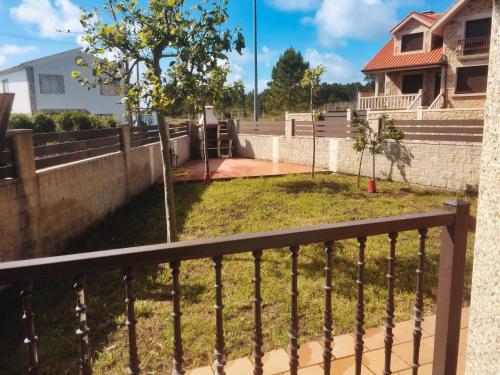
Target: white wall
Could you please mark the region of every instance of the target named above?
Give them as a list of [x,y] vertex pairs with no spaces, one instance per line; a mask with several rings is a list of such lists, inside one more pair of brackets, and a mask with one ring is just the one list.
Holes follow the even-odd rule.
[[31,109],[29,95],[29,89],[27,80],[26,71],[24,68],[14,71],[8,73],[0,74],[0,91],[3,91],[1,81],[8,79],[8,91],[15,94],[15,96],[12,111],[14,113],[20,113],[31,114]]
[[[104,96],[100,94],[100,89],[98,88],[88,90],[86,87],[82,87],[78,81],[70,75],[73,70],[81,70],[83,69],[75,64],[75,58],[83,54],[78,51],[69,51],[71,52],[33,63],[37,106],[37,110],[58,109],[84,109],[95,114],[113,114],[120,119],[123,115],[124,109],[119,96]],[[64,80],[65,94],[42,94],[40,91],[39,74],[49,74],[64,75]]]

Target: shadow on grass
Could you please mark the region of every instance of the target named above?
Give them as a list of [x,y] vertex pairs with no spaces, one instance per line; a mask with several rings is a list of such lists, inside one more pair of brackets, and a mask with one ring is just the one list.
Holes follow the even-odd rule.
[[[77,323],[75,313],[76,297],[71,279],[56,278],[35,283],[33,290],[33,305],[40,363],[40,374],[78,374],[78,345],[75,334]],[[63,253],[76,253],[151,244],[164,242],[166,236],[163,191],[163,185],[156,185],[147,191],[135,197],[127,204],[87,231],[83,236],[67,245]],[[87,316],[92,355],[95,360],[108,344],[108,337],[120,326],[124,325],[124,315],[126,311],[123,276],[120,271],[86,275],[85,293],[88,310]],[[22,319],[22,309],[19,286],[13,286],[0,294],[0,348],[0,373],[5,374],[27,373],[27,358],[23,346],[24,333]],[[139,300],[171,301],[171,285],[157,281],[162,266],[155,265],[135,270],[134,289]],[[207,186],[200,184],[193,185],[176,185],[176,199],[179,233],[183,230],[186,218],[193,205],[200,200]],[[183,298],[190,303],[199,303],[198,297],[205,292],[206,287],[200,284],[183,285]],[[138,318],[147,317],[148,312],[137,311]]]
[[284,192],[289,194],[310,193],[319,191],[329,193],[336,193],[340,192],[344,193],[350,190],[351,187],[348,183],[317,178],[313,180],[301,180],[281,181],[276,184],[278,191]]

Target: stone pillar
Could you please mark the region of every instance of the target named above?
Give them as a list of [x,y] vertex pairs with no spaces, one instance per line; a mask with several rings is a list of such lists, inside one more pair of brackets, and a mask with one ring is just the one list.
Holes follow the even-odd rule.
[[289,120],[285,120],[285,137],[287,137],[287,138],[295,136],[295,120],[293,119]]
[[479,193],[472,284],[470,315],[467,352],[466,375],[497,375],[499,370],[499,358],[500,347],[498,337],[500,329],[500,294],[499,290],[500,280],[500,247],[498,239],[500,232],[500,195],[499,191],[500,171],[500,0],[493,0],[492,35],[490,54],[488,85],[481,159]]
[[22,241],[21,246],[21,258],[26,259],[42,256],[48,254],[43,254],[39,246],[38,236],[39,198],[38,180],[37,179],[32,130],[26,129],[21,129],[17,130],[10,130],[9,135],[12,140],[13,151],[15,159],[16,173],[19,181],[18,190],[18,197],[25,199],[24,205],[20,207],[20,229]]
[[127,199],[130,195],[129,185],[130,186],[129,180],[130,178],[130,151],[131,147],[130,140],[130,125],[126,124],[120,126],[121,144],[121,150],[123,154],[125,174],[126,178],[125,179],[125,190]]
[[347,121],[349,124],[352,120],[352,111],[353,113],[352,109],[348,108],[350,109],[347,109],[346,114],[347,112]]

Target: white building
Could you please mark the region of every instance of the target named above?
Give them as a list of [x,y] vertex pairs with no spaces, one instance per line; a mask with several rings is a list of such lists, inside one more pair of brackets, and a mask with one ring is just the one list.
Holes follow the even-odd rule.
[[15,97],[12,112],[17,113],[33,114],[37,111],[66,111],[70,110],[87,111],[93,114],[104,115],[113,115],[121,121],[124,111],[124,106],[120,103],[121,98],[118,92],[118,86],[110,85],[90,89],[82,86],[71,74],[73,70],[82,70],[74,61],[81,56],[90,64],[92,57],[83,53],[80,49],[73,49],[68,51],[29,61],[8,69],[0,71],[0,90],[4,93],[15,93]]

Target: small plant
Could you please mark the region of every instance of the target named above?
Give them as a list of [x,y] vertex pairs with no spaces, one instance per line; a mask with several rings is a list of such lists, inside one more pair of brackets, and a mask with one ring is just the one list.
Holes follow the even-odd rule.
[[361,152],[357,180],[357,186],[359,187],[363,157],[365,151],[367,150],[372,156],[372,176],[373,192],[376,192],[375,181],[375,167],[376,155],[379,155],[383,153],[383,144],[388,140],[393,140],[398,143],[404,138],[404,133],[397,128],[393,119],[388,120],[388,116],[384,114],[379,120],[377,129],[372,128],[369,124],[368,121],[357,116],[354,116],[350,126],[356,128],[357,135],[353,145],[354,150]]
[[10,129],[33,129],[34,126],[31,117],[25,114],[11,114],[8,125],[9,130]]
[[33,121],[33,129],[35,133],[45,133],[54,132],[56,128],[56,125],[54,120],[53,117],[48,114],[41,112],[39,112],[34,115],[32,119]]
[[315,120],[313,108],[314,91],[319,85],[321,81],[321,77],[326,71],[326,67],[320,65],[314,68],[309,68],[305,70],[304,75],[301,81],[301,86],[310,89],[310,110],[312,126],[313,152],[312,158],[312,162],[311,177],[314,178],[315,168],[316,153]]

